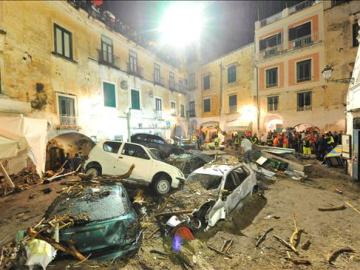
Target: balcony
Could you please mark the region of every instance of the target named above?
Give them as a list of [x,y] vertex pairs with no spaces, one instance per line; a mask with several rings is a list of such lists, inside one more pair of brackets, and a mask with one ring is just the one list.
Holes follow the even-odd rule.
[[78,127],[77,124],[77,117],[75,116],[65,115],[61,115],[59,116],[60,124],[58,127],[58,128],[65,129],[74,129]]
[[278,55],[280,54],[282,50],[282,46],[280,45],[276,45],[278,46],[269,47],[261,51],[260,50],[261,55],[263,58],[267,58]]
[[271,16],[260,21],[260,27],[262,27],[272,23],[276,21],[281,19],[282,18],[282,14],[281,12],[276,14],[275,14]]
[[155,76],[155,74],[153,74],[153,80],[154,84],[162,86],[165,86],[164,79],[163,77]]
[[197,87],[195,83],[189,83],[188,90],[195,90]]
[[306,0],[308,1],[304,1],[297,4],[289,8],[289,14],[293,14],[300,11],[304,9],[312,6],[316,1],[314,0]]
[[187,112],[187,116],[188,118],[191,117],[196,117],[196,115],[195,110],[188,110]]
[[157,119],[161,119],[159,120],[163,119],[162,115],[162,111],[159,110],[155,110],[155,118]]
[[104,65],[115,68],[116,69],[120,69],[120,64],[119,57],[116,56],[112,54],[108,54],[105,52],[99,49],[98,50],[98,63],[102,65]]
[[294,48],[300,48],[312,45],[313,43],[312,36],[311,34],[309,35],[294,39],[294,40],[288,42],[291,42],[291,47]]
[[237,105],[232,105],[234,106],[229,106],[229,113],[237,113]]
[[177,84],[176,84],[175,80],[170,79],[169,82],[169,89],[174,91],[178,90]]
[[143,78],[143,68],[137,65],[133,66],[135,65],[130,65],[130,63],[127,63],[127,72],[128,74],[142,78]]

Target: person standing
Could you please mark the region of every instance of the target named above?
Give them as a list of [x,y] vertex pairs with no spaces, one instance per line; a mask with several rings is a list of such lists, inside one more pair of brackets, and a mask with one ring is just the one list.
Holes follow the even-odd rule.
[[244,160],[247,164],[248,163],[251,161],[251,156],[252,144],[250,140],[243,135],[242,137],[241,135],[241,149],[242,153],[244,156]]

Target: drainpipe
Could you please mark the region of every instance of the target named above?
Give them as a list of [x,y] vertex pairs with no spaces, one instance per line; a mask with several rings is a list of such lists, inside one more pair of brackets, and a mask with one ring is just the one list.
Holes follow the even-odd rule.
[[257,110],[257,135],[259,136],[260,119],[260,114],[259,101],[259,97],[258,80],[258,67],[255,63],[256,73],[256,94]]
[[131,110],[130,107],[127,113],[126,112],[127,126],[128,140],[126,141],[130,142],[131,133],[130,126],[131,128],[130,124],[131,114]]
[[223,103],[222,105],[223,97],[223,66],[222,61],[219,65],[220,71],[220,100],[219,105],[220,103],[219,114],[219,127],[220,129],[220,125],[223,111]]

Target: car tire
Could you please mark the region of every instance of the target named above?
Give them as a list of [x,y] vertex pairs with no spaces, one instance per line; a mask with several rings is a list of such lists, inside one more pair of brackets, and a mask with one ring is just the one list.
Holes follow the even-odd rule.
[[169,178],[165,175],[159,175],[155,181],[154,180],[153,187],[154,191],[159,195],[165,195],[170,192],[171,186]]
[[91,167],[86,169],[86,173],[85,173],[86,175],[93,174],[94,177],[96,177],[100,175],[101,175],[99,168],[95,167]]

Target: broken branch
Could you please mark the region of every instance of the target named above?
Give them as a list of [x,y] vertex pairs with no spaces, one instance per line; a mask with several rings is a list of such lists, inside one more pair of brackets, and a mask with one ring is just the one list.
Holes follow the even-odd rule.
[[348,252],[352,253],[355,252],[352,248],[348,247],[344,247],[334,251],[332,254],[330,254],[328,261],[331,264],[333,264],[337,258],[341,253]]
[[273,235],[273,237],[286,247],[291,250],[296,254],[298,254],[298,251],[289,243],[278,236],[277,235]]
[[217,252],[217,253],[227,257],[231,259],[232,259],[232,256],[221,251],[209,245],[206,246],[209,248],[209,249],[214,251]]
[[257,241],[255,246],[258,247],[265,239],[268,233],[269,233],[274,230],[272,229],[274,228],[270,228],[262,234]]
[[330,207],[318,208],[319,211],[333,211],[342,210],[346,209],[346,207],[343,203],[342,205],[333,207]]
[[309,260],[301,259],[285,258],[285,259],[290,261],[296,265],[310,265],[312,264]]
[[177,211],[165,212],[159,213],[155,215],[156,218],[161,216],[174,215],[181,214],[185,214],[192,213],[193,211],[193,209],[189,209],[185,210],[181,210]]
[[356,208],[349,202],[345,201],[345,204],[352,208],[353,210],[360,214],[360,211]]

